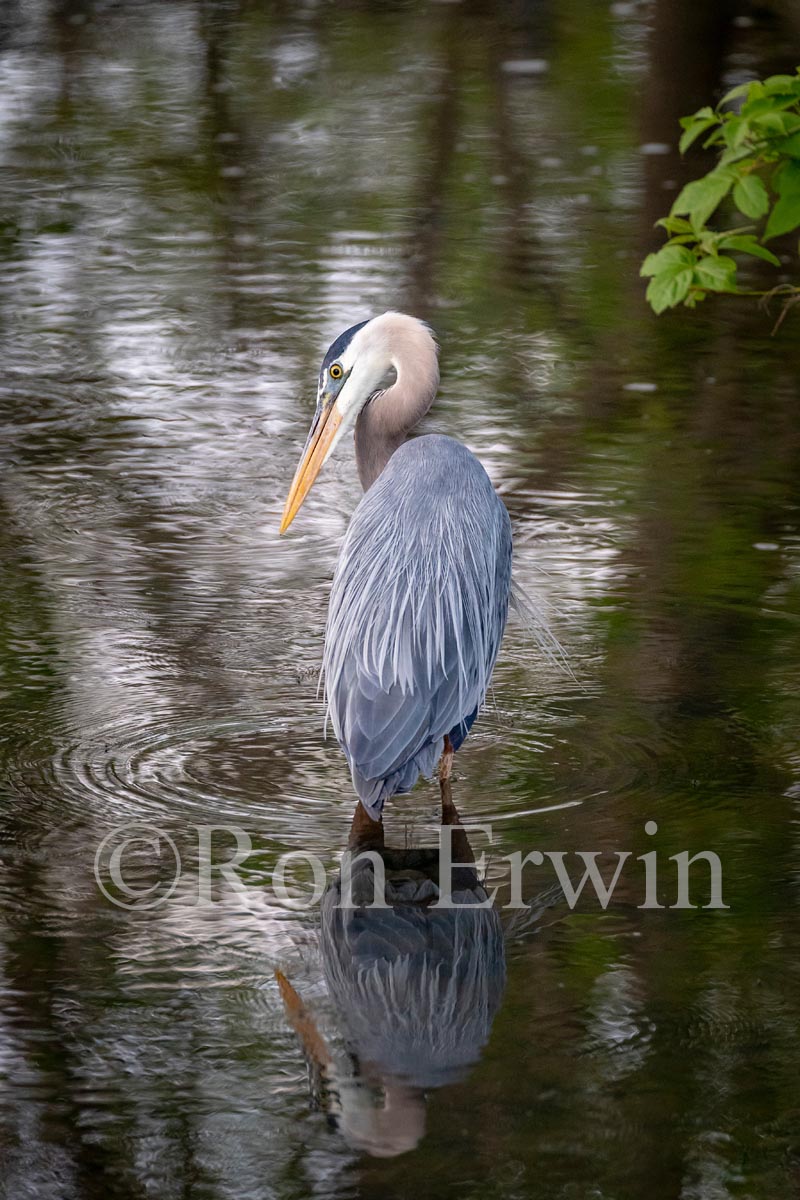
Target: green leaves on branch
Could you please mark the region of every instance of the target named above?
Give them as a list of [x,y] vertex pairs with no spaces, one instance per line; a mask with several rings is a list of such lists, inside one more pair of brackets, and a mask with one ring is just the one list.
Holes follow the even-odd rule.
[[[682,302],[692,308],[706,291],[728,291],[735,288],[736,263],[732,258],[719,254],[703,254],[672,241],[658,252],[647,257],[642,266],[640,274],[651,277],[647,290],[647,298],[655,312],[659,313]],[[770,255],[771,260],[777,261],[774,256]]]
[[691,308],[709,292],[736,292],[737,261],[722,252],[733,251],[759,258],[779,267],[781,261],[751,233],[744,228],[717,233],[704,229],[701,237],[696,233],[690,221],[677,217],[667,217],[657,223],[676,235],[658,252],[647,256],[641,268],[641,275],[650,278],[646,296],[655,312],[659,313],[682,302]]
[[[737,283],[737,261],[729,253],[752,256],[780,267],[780,261],[764,242],[800,228],[800,66],[794,76],[780,75],[738,86],[727,94],[716,109],[707,106],[681,121],[683,131],[679,145],[682,153],[702,138],[702,145],[719,149],[718,164],[704,176],[685,185],[675,201],[669,215],[658,222],[670,236],[663,249],[646,257],[640,273],[649,279],[646,297],[657,314],[681,303],[692,307],[709,293],[741,293]],[[750,221],[766,221],[762,230],[752,224],[715,232],[706,224],[724,201]],[[783,288],[784,293],[800,292],[800,287]],[[726,106],[741,99],[738,111]]]

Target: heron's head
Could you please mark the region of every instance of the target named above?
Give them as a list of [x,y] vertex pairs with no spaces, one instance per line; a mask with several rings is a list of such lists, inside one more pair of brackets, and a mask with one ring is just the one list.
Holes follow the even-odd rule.
[[[281,534],[288,529],[323,465],[345,433],[353,427],[365,406],[396,386],[402,376],[410,387],[396,396],[388,407],[397,421],[406,421],[409,429],[429,407],[438,383],[436,348],[430,331],[421,321],[401,313],[388,312],[347,329],[331,344],[323,360],[319,377],[315,415],[286,501],[280,529]],[[408,396],[416,395],[418,412],[414,413]],[[391,424],[391,414],[387,412],[387,424]]]

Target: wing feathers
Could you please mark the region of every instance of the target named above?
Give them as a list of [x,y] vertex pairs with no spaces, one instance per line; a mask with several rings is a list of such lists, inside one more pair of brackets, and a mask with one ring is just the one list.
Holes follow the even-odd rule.
[[505,626],[510,583],[511,549],[510,521],[481,464],[461,445],[449,438],[430,436],[415,439],[400,448],[356,509],[342,548],[332,588],[325,651],[326,685],[332,726],[350,762],[358,788],[376,796],[374,781],[400,773],[397,785],[407,787],[414,759],[431,760],[430,747],[472,716],[484,699]]

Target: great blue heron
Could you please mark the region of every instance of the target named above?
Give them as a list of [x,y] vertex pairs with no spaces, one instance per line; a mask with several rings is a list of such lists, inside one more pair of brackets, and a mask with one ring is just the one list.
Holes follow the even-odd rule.
[[439,758],[441,782],[449,780],[452,758],[468,734],[486,694],[505,628],[510,594],[512,540],[509,516],[478,459],[456,440],[439,434],[405,438],[431,406],[439,381],[436,343],[425,324],[405,314],[389,312],[349,328],[330,345],[320,370],[315,417],[285,505],[280,532],[287,530],[323,465],[347,430],[354,427],[357,467],[365,494],[354,512],[338,560],[331,593],[324,656],[327,697],[332,726],[348,760],[356,792],[368,814],[378,821],[386,798],[411,789],[421,773],[431,777]]

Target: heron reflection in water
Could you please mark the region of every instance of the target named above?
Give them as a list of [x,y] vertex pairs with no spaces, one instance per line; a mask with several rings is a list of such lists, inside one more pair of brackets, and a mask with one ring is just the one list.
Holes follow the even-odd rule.
[[349,328],[329,346],[320,370],[315,417],[284,508],[281,533],[289,527],[319,472],[345,432],[354,428],[357,468],[365,494],[354,512],[339,556],[331,594],[324,655],[327,700],[333,728],[350,765],[354,787],[368,816],[378,821],[387,797],[411,790],[420,774],[432,776],[438,759],[441,783],[449,780],[453,756],[464,741],[485,698],[505,627],[510,597],[512,542],[509,516],[478,459],[455,439],[437,434],[405,439],[433,403],[439,380],[436,344],[426,325],[411,316],[390,312]]
[[323,898],[320,941],[326,982],[348,1053],[337,1055],[317,1028],[316,1022],[284,974],[277,973],[286,1011],[305,1051],[314,1097],[351,1146],[376,1156],[394,1156],[415,1148],[425,1132],[426,1091],[461,1079],[478,1058],[487,1040],[505,985],[504,935],[499,916],[493,907],[480,907],[488,897],[476,873],[473,853],[445,785],[443,821],[458,827],[452,830],[452,908],[438,908],[438,850],[394,850],[384,845],[382,824],[377,826],[357,807],[347,848],[355,855],[366,849],[379,853],[384,863],[386,908],[371,907],[375,884],[371,860],[365,855],[353,859],[351,906],[343,906],[341,876],[330,885]]

